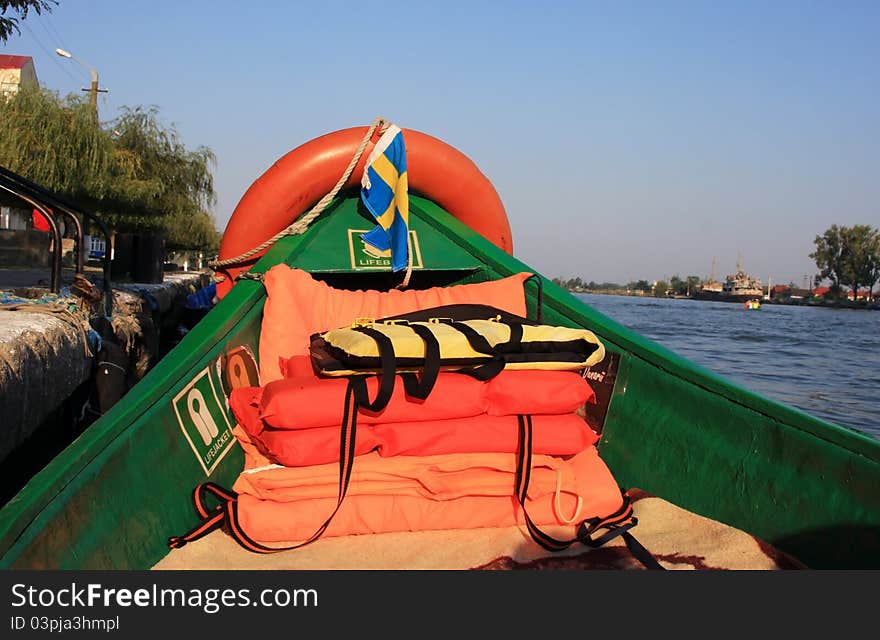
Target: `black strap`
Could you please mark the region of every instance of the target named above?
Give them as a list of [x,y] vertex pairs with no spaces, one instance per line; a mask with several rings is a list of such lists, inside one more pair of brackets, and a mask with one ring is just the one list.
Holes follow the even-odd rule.
[[422,338],[425,345],[425,354],[423,368],[420,381],[415,374],[402,374],[406,393],[409,396],[424,400],[428,397],[436,382],[440,371],[440,345],[437,338],[430,328],[422,324],[408,324],[409,328]]
[[[186,534],[169,538],[168,546],[173,549],[180,548],[226,525],[234,539],[245,549],[257,553],[268,554],[300,548],[317,540],[326,530],[341,506],[349,486],[355,454],[355,448],[358,406],[361,401],[368,399],[368,392],[364,378],[353,378],[349,382],[346,392],[342,424],[340,434],[339,485],[337,502],[333,511],[321,526],[306,540],[291,546],[279,547],[270,547],[253,540],[244,530],[239,523],[237,494],[214,483],[207,482],[197,486],[193,494],[194,507],[202,522]],[[207,499],[210,494],[221,501],[214,508],[209,508]]]
[[536,303],[536,319],[539,324],[543,324],[543,284],[542,277],[537,274],[533,274],[524,281],[534,280],[537,286]]
[[496,348],[490,344],[486,338],[472,327],[464,322],[453,321],[447,324],[462,333],[466,338],[472,349],[477,352],[489,356],[494,356],[498,354]]
[[624,531],[621,535],[627,547],[633,556],[643,564],[648,570],[666,570],[649,551],[628,531]]
[[494,348],[497,354],[518,353],[523,351],[522,341],[524,329],[522,324],[518,323],[508,324],[510,332],[509,340],[505,343],[496,344]]
[[504,324],[509,328],[510,334],[507,342],[491,345],[486,337],[465,322],[452,322],[448,325],[464,334],[473,350],[482,354],[495,357],[510,353],[519,353],[523,351],[522,342],[524,329],[522,323],[516,322],[509,322]]
[[471,326],[463,322],[451,322],[447,324],[462,333],[465,337],[473,350],[490,357],[488,361],[469,368],[464,372],[482,381],[487,381],[499,374],[506,366],[505,353],[518,353],[522,348],[523,325],[515,321],[506,323],[510,330],[510,337],[508,342],[491,345],[486,338]]
[[376,397],[371,403],[366,396],[360,399],[362,403],[361,407],[370,411],[378,412],[383,410],[391,399],[395,382],[396,370],[396,359],[393,344],[390,338],[383,333],[371,327],[358,326],[353,329],[368,336],[376,342],[380,360],[381,373],[379,375],[379,386]]
[[[421,338],[425,346],[424,361],[420,380],[415,374],[401,374],[407,395],[423,400],[427,398],[436,383],[440,370],[440,345],[434,333],[426,326],[418,324],[405,325]],[[374,339],[380,359],[380,383],[376,398],[371,402],[367,399],[362,399],[361,407],[370,411],[378,412],[386,407],[392,396],[395,379],[397,362],[392,340],[382,332],[374,328],[360,326],[353,329]]]
[[[516,477],[516,497],[522,509],[528,531],[537,544],[551,552],[561,551],[578,542],[592,548],[598,548],[618,536],[622,536],[627,547],[636,559],[649,569],[660,570],[664,569],[650,553],[629,532],[639,521],[634,517],[631,502],[627,496],[623,496],[623,503],[617,511],[606,516],[589,518],[582,521],[578,527],[574,538],[565,540],[554,538],[540,529],[532,520],[527,512],[526,503],[532,459],[532,420],[530,415],[518,415],[519,431]],[[606,532],[597,537],[592,536],[602,528]]]

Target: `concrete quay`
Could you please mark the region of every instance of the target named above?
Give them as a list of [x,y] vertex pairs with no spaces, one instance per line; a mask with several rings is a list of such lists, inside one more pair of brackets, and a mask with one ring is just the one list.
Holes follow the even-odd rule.
[[[17,490],[27,478],[67,444],[146,374],[176,337],[187,296],[212,282],[208,271],[165,272],[162,283],[112,282],[112,314],[107,316],[100,269],[93,269],[77,276],[69,269],[63,272],[61,292],[52,295],[45,281],[46,271],[0,268],[0,464],[5,486],[1,493]],[[111,378],[116,386],[106,386]],[[12,476],[22,479],[17,484]]]

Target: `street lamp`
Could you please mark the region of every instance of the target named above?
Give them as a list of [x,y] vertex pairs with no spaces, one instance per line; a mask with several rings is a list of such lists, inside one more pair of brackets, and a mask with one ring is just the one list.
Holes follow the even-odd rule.
[[97,120],[97,95],[98,91],[105,92],[107,91],[98,89],[98,75],[97,71],[65,50],[57,47],[56,54],[65,58],[71,59],[78,63],[90,71],[91,75],[91,86],[89,90],[90,94],[90,104]]

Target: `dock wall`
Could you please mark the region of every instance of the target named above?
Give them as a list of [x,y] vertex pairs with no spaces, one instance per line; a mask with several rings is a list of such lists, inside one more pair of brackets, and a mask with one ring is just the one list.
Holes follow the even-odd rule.
[[48,429],[54,445],[66,438],[65,447],[85,425],[97,418],[113,400],[96,393],[99,360],[117,358],[113,369],[103,368],[115,375],[120,367],[125,368],[123,393],[131,390],[162,356],[162,347],[173,335],[188,295],[210,283],[210,276],[202,272],[165,273],[164,283],[156,284],[125,283],[113,286],[113,313],[109,318],[105,314],[98,289],[91,292],[94,298],[72,296],[47,304],[34,303],[2,304],[0,312],[0,468],[21,467],[21,452],[25,451],[28,458],[39,458],[39,450],[53,448],[39,444]]

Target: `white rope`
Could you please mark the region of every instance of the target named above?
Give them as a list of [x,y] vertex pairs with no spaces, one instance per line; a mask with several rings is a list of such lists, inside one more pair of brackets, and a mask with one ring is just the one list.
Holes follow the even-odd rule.
[[407,229],[407,238],[408,256],[407,269],[403,281],[395,288],[400,289],[404,289],[408,287],[413,267],[413,248],[409,229]]
[[558,520],[564,524],[572,524],[577,520],[583,505],[583,500],[581,496],[578,496],[573,515],[569,518],[563,517],[560,497],[562,491],[561,482],[561,470],[556,468],[556,485],[554,501],[554,511]]
[[214,269],[240,263],[269,247],[283,237],[289,235],[298,235],[304,233],[308,227],[332,201],[347,181],[360,159],[367,145],[377,128],[381,134],[390,124],[383,118],[377,117],[371,124],[350,162],[337,183],[330,192],[323,197],[309,212],[298,218],[290,225],[256,247],[238,256],[218,261],[209,261],[208,266]]

